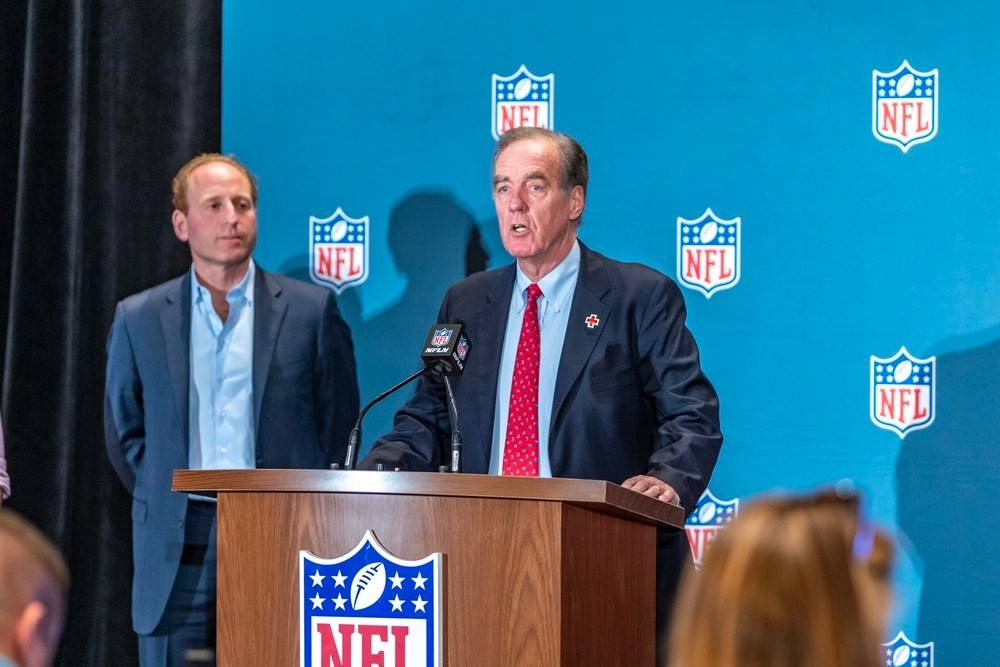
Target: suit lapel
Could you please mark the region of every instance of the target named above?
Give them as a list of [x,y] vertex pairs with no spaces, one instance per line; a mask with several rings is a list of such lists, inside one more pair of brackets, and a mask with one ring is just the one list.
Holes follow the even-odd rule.
[[500,367],[504,335],[506,328],[515,275],[515,268],[513,264],[496,274],[496,279],[487,287],[485,304],[476,316],[478,354],[482,356],[477,381],[480,436],[480,445],[483,449],[484,459],[489,464],[494,424],[498,376]]
[[[552,407],[549,438],[550,446],[556,442],[555,425],[569,391],[579,378],[606,326],[607,319],[613,309],[601,299],[610,291],[610,283],[601,257],[581,244],[581,265],[576,288],[574,293],[555,385]],[[587,326],[586,321],[591,315],[596,315],[600,323],[592,328]]]
[[262,399],[266,389],[266,383],[279,332],[287,309],[287,302],[280,298],[282,288],[265,272],[255,265],[256,270],[254,294],[254,309],[253,368],[252,372],[254,415],[254,434],[259,434],[258,424],[261,411]]
[[188,402],[190,378],[191,283],[192,275],[189,270],[166,295],[164,306],[160,312],[161,326],[165,345],[167,368],[172,387],[176,412],[186,452],[189,445]]

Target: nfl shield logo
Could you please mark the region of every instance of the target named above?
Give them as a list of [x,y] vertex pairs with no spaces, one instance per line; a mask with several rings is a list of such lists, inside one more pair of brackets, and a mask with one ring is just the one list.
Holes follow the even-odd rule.
[[432,554],[421,560],[409,561],[396,558],[381,545],[372,531],[367,531],[359,544],[349,554],[333,559],[324,559],[304,550],[299,552],[300,580],[300,667],[328,667],[332,664],[353,667],[378,664],[387,667],[439,667],[442,663],[442,645],[441,553]]
[[690,220],[681,217],[677,217],[677,276],[680,283],[688,288],[700,291],[709,299],[714,292],[734,287],[740,280],[741,221],[739,217],[729,220],[718,218],[709,207],[698,219]]
[[339,294],[343,289],[363,283],[368,278],[369,254],[369,220],[368,216],[356,219],[347,216],[339,206],[332,215],[323,220],[310,215],[309,222],[310,256],[310,276],[315,283],[331,287]]
[[929,141],[937,134],[939,90],[937,68],[927,72],[915,71],[905,59],[896,70],[886,73],[876,70],[872,71],[872,131],[877,140],[896,145],[905,153],[914,145]]
[[685,528],[696,567],[700,567],[705,551],[720,531],[730,522],[737,517],[739,508],[739,499],[721,500],[713,495],[707,488],[699,500],[694,512],[686,521]]
[[492,75],[492,131],[494,139],[498,140],[501,135],[508,130],[523,126],[529,126],[553,129],[554,109],[554,73],[539,77],[531,73],[523,64],[515,73],[509,76]]
[[936,356],[920,359],[913,356],[902,346],[895,355],[889,358],[870,357],[870,417],[875,426],[896,432],[902,440],[909,432],[925,428],[933,423],[935,415],[935,396]]
[[452,335],[452,331],[449,329],[443,329],[439,330],[435,330],[432,337],[431,344],[434,346],[441,347],[447,345]]
[[884,664],[890,667],[934,667],[934,641],[923,644],[917,644],[909,640],[901,630],[892,641],[882,644],[884,655]]

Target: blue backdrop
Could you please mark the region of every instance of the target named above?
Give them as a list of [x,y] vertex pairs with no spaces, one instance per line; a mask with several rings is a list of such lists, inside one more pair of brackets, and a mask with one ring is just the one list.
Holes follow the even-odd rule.
[[[864,492],[871,517],[891,530],[899,543],[898,600],[887,641],[901,631],[917,643],[932,642],[940,665],[995,664],[1000,545],[1000,462],[996,447],[1000,380],[1000,108],[996,5],[966,1],[893,3],[592,3],[553,1],[516,15],[504,7],[463,2],[289,3],[244,0],[224,3],[223,145],[253,168],[261,182],[259,262],[266,268],[309,279],[310,218],[327,219],[340,207],[347,218],[368,218],[368,279],[343,290],[339,301],[355,335],[363,398],[371,396],[417,368],[419,347],[447,286],[475,268],[505,264],[489,190],[495,77],[509,78],[523,65],[538,78],[550,75],[553,126],[578,138],[591,156],[591,185],[581,239],[616,259],[640,261],[678,278],[679,219],[696,220],[710,208],[721,222],[739,218],[739,281],[709,293],[685,288],[690,326],[701,346],[704,368],[720,393],[726,442],[710,488],[719,499],[747,498],[772,489],[801,489],[844,480]],[[872,415],[895,390],[922,388],[928,415],[920,425],[920,403],[901,433],[877,426]],[[904,345],[928,378],[883,369]],[[365,443],[388,429],[397,401],[369,415]],[[522,118],[548,120],[525,85],[503,101],[528,105]],[[872,116],[885,100],[890,119]]]

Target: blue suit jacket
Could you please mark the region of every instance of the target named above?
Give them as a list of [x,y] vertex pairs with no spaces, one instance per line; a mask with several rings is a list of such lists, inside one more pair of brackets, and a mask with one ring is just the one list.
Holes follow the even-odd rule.
[[[189,420],[188,415],[191,303],[191,272],[123,300],[117,306],[107,345],[108,356],[105,398],[105,439],[111,463],[133,497],[132,513],[134,572],[132,608],[134,629],[142,635],[152,632],[160,620],[176,575],[183,545],[187,495],[170,491],[173,470],[188,467]],[[351,336],[332,291],[258,269],[256,274],[252,376],[257,468],[323,468],[343,458],[349,432],[358,413],[358,389]]]
[[[701,371],[697,346],[685,323],[685,306],[678,288],[670,279],[646,266],[613,261],[581,245],[581,268],[573,299],[555,387],[548,450],[554,476],[607,480],[619,483],[636,474],[650,474],[670,484],[679,494],[682,505],[691,511],[707,484],[721,445],[717,394]],[[449,288],[438,315],[438,322],[464,322],[471,347],[465,371],[452,381],[464,443],[464,472],[488,472],[492,445],[494,411],[504,332],[515,278],[515,265],[477,274]],[[415,396],[396,413],[393,431],[380,439],[363,462],[364,468],[380,463],[409,470],[434,470],[447,460],[450,429],[442,381],[432,377],[423,380]],[[601,323],[590,329],[584,322],[593,313]]]

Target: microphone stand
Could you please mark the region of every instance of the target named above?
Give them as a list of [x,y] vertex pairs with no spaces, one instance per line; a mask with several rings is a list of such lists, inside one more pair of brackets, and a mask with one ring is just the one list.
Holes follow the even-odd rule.
[[461,472],[463,442],[458,420],[457,407],[448,374],[442,374],[446,390],[449,415],[452,426],[450,472],[455,473]]
[[[373,406],[404,386],[419,378],[432,369],[424,367],[377,396],[364,407],[360,413],[353,429],[351,430],[343,470],[353,470],[357,463],[359,444],[361,436],[361,424],[364,417]],[[340,465],[334,464],[332,469],[338,469]]]

